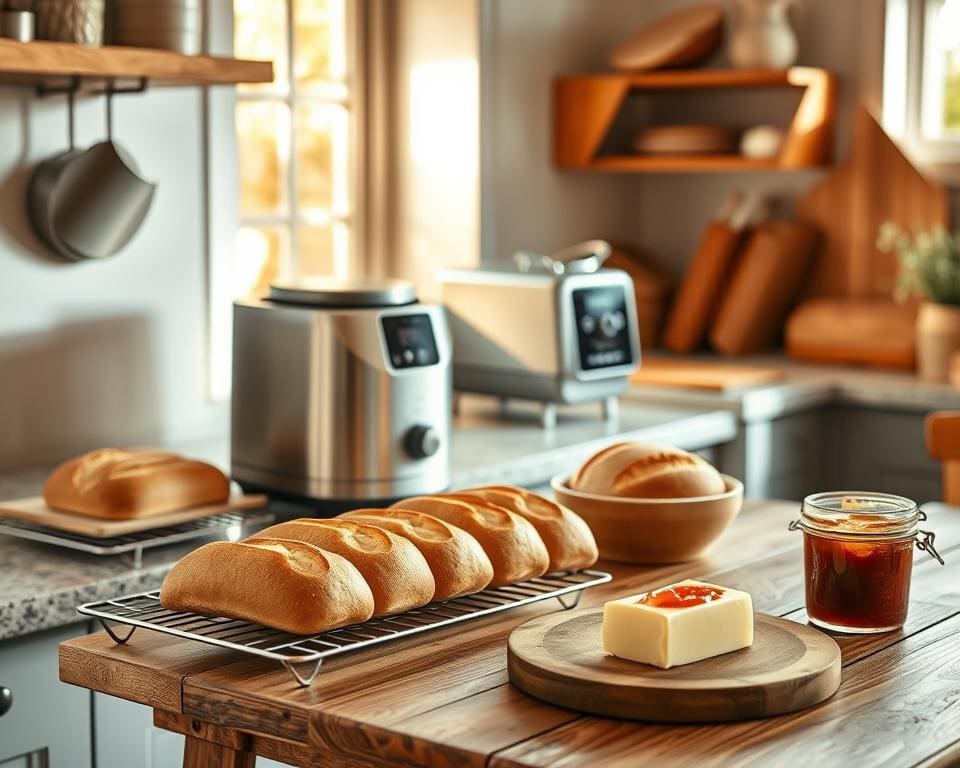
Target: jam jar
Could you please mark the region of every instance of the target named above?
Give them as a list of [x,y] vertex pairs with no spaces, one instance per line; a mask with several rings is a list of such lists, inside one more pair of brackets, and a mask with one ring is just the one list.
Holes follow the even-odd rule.
[[934,546],[934,533],[919,530],[919,523],[927,518],[914,501],[900,496],[876,493],[828,492],[807,496],[802,503],[801,518],[790,525],[791,530],[803,530],[806,608],[810,622],[827,629],[851,633],[871,633],[895,630],[903,625],[907,615],[914,545],[944,564]]

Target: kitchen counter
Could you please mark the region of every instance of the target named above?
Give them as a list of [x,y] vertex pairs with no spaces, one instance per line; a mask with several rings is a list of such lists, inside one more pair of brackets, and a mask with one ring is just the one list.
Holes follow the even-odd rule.
[[[597,405],[565,409],[555,430],[543,431],[536,408],[518,403],[503,417],[495,400],[464,396],[454,429],[452,451],[453,487],[495,483],[510,483],[534,487],[545,484],[553,474],[574,468],[594,451],[615,440],[657,440],[693,450],[722,444],[736,437],[736,421],[728,411],[623,405],[617,420],[602,421]],[[203,540],[144,551],[142,568],[133,569],[129,556],[100,557],[0,535],[0,641],[78,620],[75,608],[80,603],[157,588],[173,563]],[[50,468],[41,468],[0,476],[0,499],[14,498],[37,494]],[[227,447],[223,442],[176,447],[180,451],[226,466]],[[305,511],[290,505],[272,507],[279,517],[298,516]]]
[[[955,765],[960,757],[960,716],[955,706],[960,650],[960,519],[953,510],[931,505],[928,525],[937,532],[946,567],[919,555],[914,569],[909,619],[902,630],[872,635],[833,635],[841,651],[842,685],[833,697],[809,709],[760,720],[699,725],[637,722],[585,715],[536,700],[508,683],[506,644],[512,630],[529,619],[559,609],[544,602],[327,660],[312,688],[298,688],[280,664],[140,630],[123,646],[101,633],[65,641],[60,647],[60,676],[66,682],[151,706],[157,726],[186,735],[183,765],[253,765],[253,753],[299,765],[395,766],[400,765],[471,765],[501,768],[588,768],[601,765],[722,765],[726,766]],[[787,522],[797,514],[793,504],[748,501],[741,515],[704,558],[690,564],[640,567],[601,562],[597,567],[612,572],[613,581],[586,591],[580,605],[593,606],[688,576],[751,592],[757,611],[805,623],[801,534],[787,530]]]
[[960,409],[960,392],[948,385],[922,382],[913,373],[872,368],[817,364],[794,361],[781,355],[764,355],[730,359],[713,356],[682,357],[678,359],[784,370],[785,378],[781,381],[748,388],[716,392],[688,388],[634,385],[626,397],[631,402],[646,405],[656,404],[705,409],[728,408],[743,422],[767,420],[791,413],[825,405],[851,405],[920,413],[938,409]]

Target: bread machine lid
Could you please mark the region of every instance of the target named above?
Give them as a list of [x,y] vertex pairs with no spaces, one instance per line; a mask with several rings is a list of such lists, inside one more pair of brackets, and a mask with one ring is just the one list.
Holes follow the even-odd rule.
[[409,281],[393,279],[343,279],[315,276],[287,282],[278,282],[271,284],[269,299],[273,301],[319,307],[343,308],[356,307],[384,307],[401,306],[416,303],[417,299],[414,285]]

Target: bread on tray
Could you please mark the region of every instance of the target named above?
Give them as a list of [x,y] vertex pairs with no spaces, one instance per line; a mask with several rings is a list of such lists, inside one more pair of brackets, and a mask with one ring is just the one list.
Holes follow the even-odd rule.
[[725,491],[725,483],[719,472],[701,457],[673,447],[649,443],[627,442],[613,445],[597,453],[585,462],[569,481],[571,489],[593,494],[636,498],[686,498],[714,495]]
[[466,490],[455,495],[460,498],[479,498],[501,506],[521,516],[531,523],[545,544],[550,558],[548,568],[549,572],[579,570],[593,565],[598,559],[597,545],[589,527],[581,517],[570,510],[538,494],[514,486],[487,486]]
[[402,509],[359,509],[345,513],[341,517],[352,521],[378,526],[408,540],[419,550],[426,560],[434,577],[436,587],[433,599],[439,601],[483,590],[493,580],[493,567],[489,558],[477,540],[465,531],[426,513]]
[[464,530],[476,539],[489,557],[493,567],[491,586],[500,586],[540,576],[546,572],[549,562],[549,557],[546,546],[534,527],[524,518],[502,507],[478,498],[461,498],[454,495],[417,496],[393,504],[394,509],[408,509],[426,513]]
[[287,539],[309,543],[327,552],[331,552],[346,558],[356,567],[371,589],[374,599],[374,615],[378,616],[400,612],[424,605],[434,600],[435,581],[426,559],[410,541],[383,528],[343,519],[324,519],[302,518],[268,527],[246,541],[254,543],[262,538]]
[[202,505],[226,501],[230,493],[229,481],[225,475],[212,465],[167,452],[108,448],[90,452],[61,464],[49,475],[43,490],[43,497],[47,505],[55,509],[96,518],[119,520],[147,517]]
[[314,634],[369,619],[374,612],[374,598],[370,588],[356,567],[343,557],[302,542],[260,537],[257,541],[211,543],[203,546],[183,557],[166,576],[161,589],[160,600],[164,608],[241,619],[297,634]]

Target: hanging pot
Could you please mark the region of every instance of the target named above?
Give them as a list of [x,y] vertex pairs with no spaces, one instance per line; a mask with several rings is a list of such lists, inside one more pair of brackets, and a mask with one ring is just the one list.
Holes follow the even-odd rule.
[[70,150],[40,163],[34,173],[28,188],[28,210],[30,219],[38,236],[56,254],[71,260],[97,259],[113,255],[127,244],[142,224],[151,204],[157,186],[142,179],[132,159],[112,141],[111,93],[107,93],[107,141],[99,143],[84,151],[74,150],[73,94],[69,95],[70,117]]

